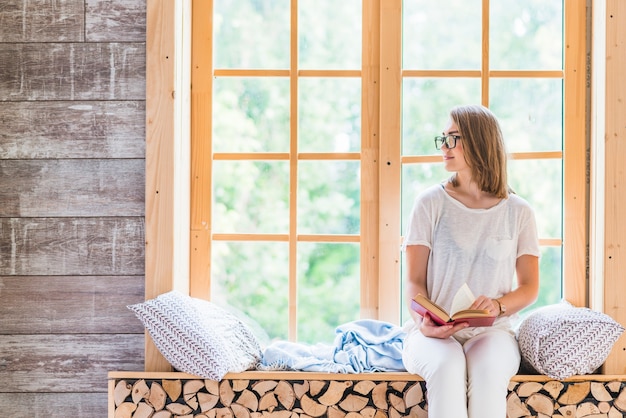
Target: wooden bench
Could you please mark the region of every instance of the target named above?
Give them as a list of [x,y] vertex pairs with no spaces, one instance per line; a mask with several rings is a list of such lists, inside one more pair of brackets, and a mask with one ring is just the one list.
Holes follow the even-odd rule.
[[[228,374],[219,382],[203,379],[189,374],[174,372],[109,372],[108,378],[109,418],[173,418],[177,417],[212,418],[259,418],[271,415],[277,418],[323,417],[336,418],[368,417],[375,418],[410,416],[420,418],[427,418],[427,404],[425,394],[425,382],[420,377],[406,373],[379,373],[345,374],[281,371],[250,371]],[[626,416],[626,375],[586,375],[557,380],[542,375],[517,375],[510,381],[508,399],[508,418],[534,417],[593,418],[614,418]]]

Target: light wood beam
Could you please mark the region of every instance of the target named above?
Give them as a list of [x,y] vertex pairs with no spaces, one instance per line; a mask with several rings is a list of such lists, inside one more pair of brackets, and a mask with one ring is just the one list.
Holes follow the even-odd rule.
[[[190,83],[188,72],[188,48],[189,37],[185,28],[189,28],[190,7],[188,1],[174,2],[167,0],[147,0],[147,13],[146,47],[147,51],[146,97],[146,213],[145,298],[150,299],[174,289],[187,293],[189,288],[189,141],[188,87]],[[146,344],[145,371],[169,371],[171,367],[146,333]]]
[[401,32],[398,28],[402,26],[402,0],[383,0],[381,4],[381,44],[386,46],[381,49],[380,100],[380,157],[379,164],[380,182],[379,186],[380,200],[379,240],[378,244],[380,261],[379,272],[379,319],[395,323],[399,322],[401,302],[400,281],[400,246],[401,224],[398,208],[400,208],[401,162],[401,92],[402,88],[401,69]]
[[[624,215],[626,214],[626,171],[623,166],[626,159],[626,124],[623,119],[626,114],[626,82],[624,78],[626,71],[626,3],[622,0],[606,0],[606,52],[605,147],[605,208],[604,275],[604,312],[622,324],[626,326],[626,305],[624,295],[626,295],[626,281],[624,277],[626,270],[626,223]],[[604,374],[626,373],[626,335],[622,335],[615,345],[604,366]]]
[[566,261],[563,266],[564,298],[576,306],[588,306],[587,296],[588,292],[587,271],[588,249],[588,224],[587,220],[588,206],[587,155],[588,146],[586,141],[587,131],[586,87],[587,67],[586,43],[587,23],[586,0],[564,1],[565,13],[565,90],[567,99],[564,103],[564,195],[563,199],[564,211],[563,234],[564,238],[563,257]]
[[361,318],[378,318],[379,294],[379,233],[378,229],[379,207],[379,148],[380,126],[379,116],[380,78],[380,0],[363,0],[362,5],[363,14],[362,25],[362,62],[361,139],[361,242],[360,247],[361,291]]
[[213,54],[212,30],[213,0],[193,0],[192,17],[191,116],[191,189],[190,260],[190,296],[210,300],[210,290],[212,205],[212,104],[213,78],[211,73],[213,66],[212,60]]

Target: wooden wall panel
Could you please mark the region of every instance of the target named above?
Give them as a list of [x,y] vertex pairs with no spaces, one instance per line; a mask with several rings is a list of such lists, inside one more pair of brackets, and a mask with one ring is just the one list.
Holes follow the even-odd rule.
[[144,326],[126,306],[145,300],[145,242],[146,62],[146,0],[1,0],[0,5],[0,377],[0,401],[3,416],[29,416],[93,418],[107,416],[107,373],[111,370],[144,370]]
[[[146,109],[146,249],[146,298],[151,298],[174,289],[185,293],[189,293],[190,197],[190,152],[189,113],[191,80],[189,64],[191,52],[189,48],[191,1],[176,2],[159,0],[147,1],[147,25],[146,48],[148,52],[146,81],[149,104]],[[172,368],[159,352],[151,339],[147,338],[145,354],[145,370],[164,371]]]
[[89,42],[100,42],[104,41],[111,42],[120,41],[129,42],[138,41],[142,42],[145,41],[146,26],[146,0],[140,0],[109,1],[101,0],[86,0],[86,40]]
[[89,417],[107,417],[107,412],[108,408],[106,395],[104,398],[100,393],[75,393],[0,393],[0,402],[4,416],[9,417],[78,417],[82,418]]
[[127,305],[144,302],[143,276],[0,276],[0,304],[2,311],[0,318],[0,334],[47,334],[132,333],[141,334],[145,330],[139,319],[128,309]]
[[142,218],[130,218],[114,217],[112,218],[0,218],[0,275],[132,275],[144,275],[144,222]]
[[[626,224],[624,215],[626,211],[626,172],[623,165],[626,160],[626,82],[624,76],[626,72],[626,4],[623,0],[606,0],[606,64],[605,75],[606,89],[604,122],[605,127],[604,204],[605,229],[604,242],[604,311],[626,327],[626,305],[625,301],[626,289]],[[613,347],[604,367],[605,373],[618,374],[626,374],[626,334],[623,334]]]
[[3,0],[0,4],[0,42],[68,42],[84,40],[84,0],[37,1],[21,0]]
[[144,205],[145,163],[143,159],[109,159],[87,160],[64,159],[60,160],[0,160],[0,201],[7,202],[0,206],[0,217],[82,216],[144,216]]
[[35,102],[0,102],[0,155],[6,159],[20,159],[33,158],[37,159],[72,158],[145,158],[145,101],[134,101],[57,101]]
[[15,44],[0,44],[0,101],[33,100],[145,100],[145,72],[146,68],[144,43],[40,43]]
[[[0,337],[0,380],[3,391],[22,392],[107,392],[107,387],[108,370],[122,370],[143,371],[144,335],[128,334],[105,335],[91,334],[89,335],[57,335],[53,338],[46,335],[7,335]],[[56,416],[64,416],[60,410]]]

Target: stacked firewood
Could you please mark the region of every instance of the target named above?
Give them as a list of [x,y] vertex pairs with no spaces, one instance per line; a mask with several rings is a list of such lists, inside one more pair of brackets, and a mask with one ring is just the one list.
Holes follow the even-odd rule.
[[[269,414],[277,418],[299,418],[318,417],[341,418],[427,417],[425,381],[337,380],[273,380],[225,379],[220,382],[198,379],[122,379],[114,382],[110,401],[114,403],[114,418],[173,418],[177,417],[212,418],[261,418]],[[626,416],[626,383],[621,381],[559,381],[555,380],[533,381],[511,381],[507,398],[508,418],[536,417],[589,418],[614,418]]]
[[536,417],[580,418],[584,417],[603,418],[623,418],[626,414],[626,392],[622,381],[597,382],[593,381],[569,382],[563,382],[555,380],[544,382],[511,382],[507,399],[507,418]]
[[148,381],[142,379],[132,382],[120,379],[116,384],[113,395],[115,406],[115,418],[153,418],[188,417],[201,418],[230,417],[243,418],[264,416],[268,413],[277,418],[316,417],[326,416],[331,418],[336,417],[362,416],[369,417],[404,416],[410,414],[415,417],[426,417],[423,382],[409,382],[405,381],[391,382],[335,380],[326,381],[316,380],[289,381],[285,380],[224,380],[220,382],[208,380],[174,380]]

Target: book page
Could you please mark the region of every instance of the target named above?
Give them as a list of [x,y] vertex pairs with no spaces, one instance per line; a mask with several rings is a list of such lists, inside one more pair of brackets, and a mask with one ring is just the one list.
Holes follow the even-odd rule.
[[462,310],[469,309],[475,299],[474,295],[467,284],[466,282],[457,292],[453,300],[450,310],[450,316],[452,316],[457,312]]

